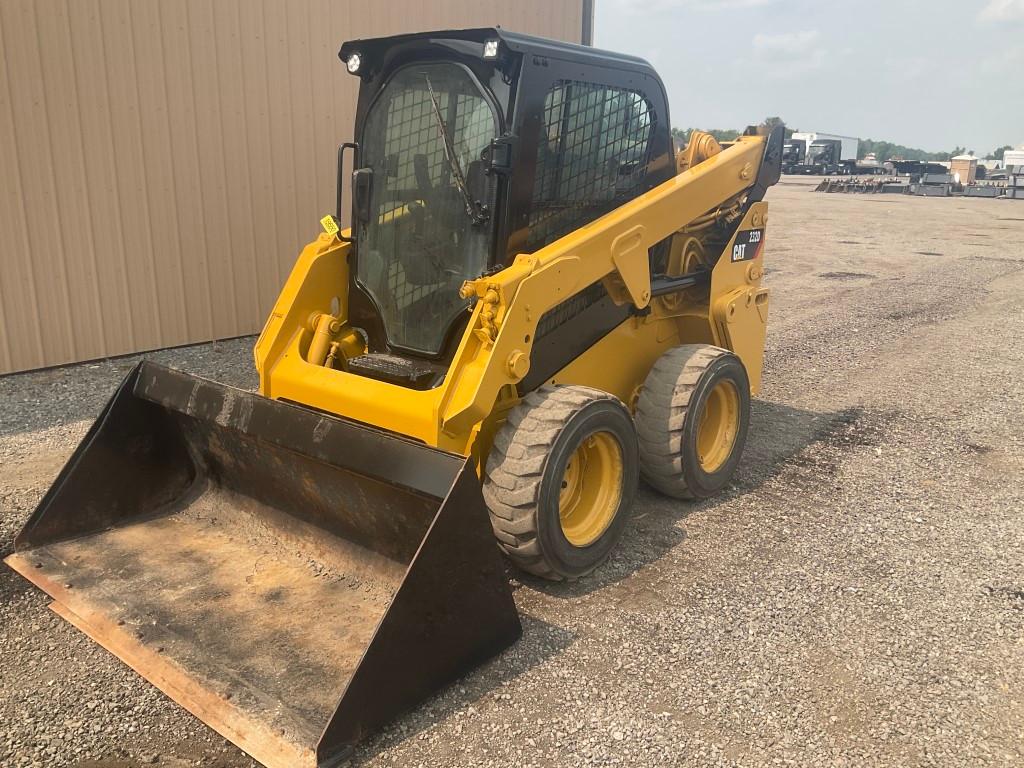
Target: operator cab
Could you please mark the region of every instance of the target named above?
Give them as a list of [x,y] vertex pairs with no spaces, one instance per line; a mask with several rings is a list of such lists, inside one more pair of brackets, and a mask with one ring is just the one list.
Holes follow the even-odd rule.
[[339,220],[343,205],[351,210],[353,249],[348,320],[366,334],[370,353],[348,363],[361,374],[423,389],[439,384],[468,321],[471,303],[458,295],[463,282],[508,266],[517,254],[533,252],[674,176],[675,169],[664,86],[650,65],[638,58],[488,28],[417,34],[346,42],[339,53],[349,72],[361,79],[356,119],[351,193],[339,182]]

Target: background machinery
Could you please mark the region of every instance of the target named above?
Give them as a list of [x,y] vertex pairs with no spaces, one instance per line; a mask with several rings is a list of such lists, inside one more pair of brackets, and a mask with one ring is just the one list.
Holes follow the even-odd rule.
[[[639,478],[680,499],[712,495],[732,478],[745,440],[752,396],[759,388],[769,293],[761,287],[767,188],[778,180],[784,129],[750,130],[728,145],[695,131],[686,149],[673,153],[666,95],[656,72],[641,59],[489,29],[409,35],[345,43],[339,55],[360,83],[355,139],[339,150],[339,172],[350,156],[355,169],[321,235],[302,250],[254,348],[260,392],[244,392],[144,361],[127,376],[19,535],[9,564],[52,596],[56,610],[226,737],[268,766],[332,766],[364,735],[514,641],[521,630],[497,544],[518,567],[549,579],[579,579],[601,563],[622,535]],[[340,230],[343,209],[351,211],[352,227]]]
[[806,157],[807,145],[807,141],[789,139],[784,142],[781,170],[783,174],[792,174],[797,172],[796,169],[803,166]]
[[814,132],[794,132],[786,143],[784,163],[784,172],[795,174],[819,175],[852,174],[858,172],[858,158],[859,140],[855,138]]

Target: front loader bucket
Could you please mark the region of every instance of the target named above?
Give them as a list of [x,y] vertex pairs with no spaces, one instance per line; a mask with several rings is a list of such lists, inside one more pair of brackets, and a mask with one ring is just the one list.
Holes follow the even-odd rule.
[[53,597],[55,610],[202,720],[268,767],[329,766],[341,759],[360,738],[513,642],[522,632],[473,467],[467,459],[341,419],[210,382],[145,361],[127,376],[16,540],[8,564]]

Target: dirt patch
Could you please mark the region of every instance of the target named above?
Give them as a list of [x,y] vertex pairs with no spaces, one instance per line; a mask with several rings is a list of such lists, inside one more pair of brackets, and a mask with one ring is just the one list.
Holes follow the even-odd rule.
[[69,457],[69,453],[64,450],[60,450],[40,454],[34,457],[12,460],[0,470],[0,488],[9,489],[26,490],[49,486],[57,476]]
[[[969,257],[971,260],[1019,264],[1024,264],[1024,259],[1017,259],[1008,257],[986,256],[977,255]],[[976,245],[982,245],[981,243]]]
[[984,588],[987,594],[991,596],[1009,600],[1014,608],[1024,610],[1024,586],[995,586],[985,585]]
[[826,279],[835,280],[846,280],[869,279],[875,277],[874,275],[866,273],[843,271],[835,271],[831,272],[818,273],[818,276]]

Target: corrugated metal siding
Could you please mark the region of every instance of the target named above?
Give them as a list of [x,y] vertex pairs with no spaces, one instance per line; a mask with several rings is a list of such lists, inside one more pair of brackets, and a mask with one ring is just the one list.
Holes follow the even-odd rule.
[[585,0],[518,0],[514,3],[471,0],[348,2],[341,0],[0,0],[0,373],[257,332],[301,246],[317,235],[317,218],[334,207],[335,146],[350,137],[357,83],[335,57],[342,40],[430,29],[494,25],[579,42]]

